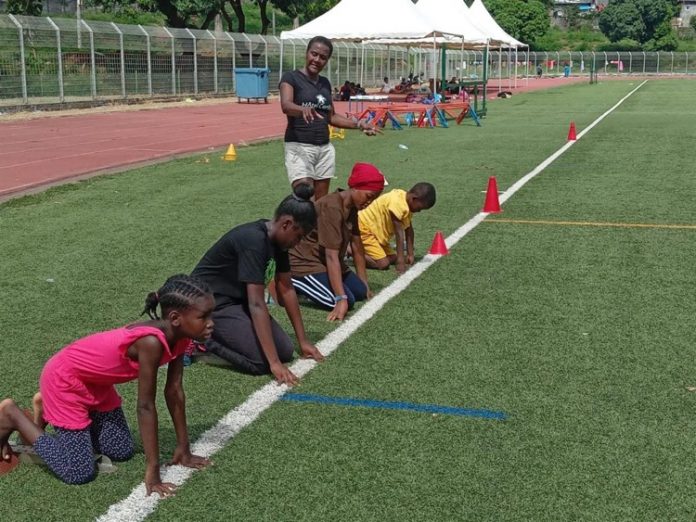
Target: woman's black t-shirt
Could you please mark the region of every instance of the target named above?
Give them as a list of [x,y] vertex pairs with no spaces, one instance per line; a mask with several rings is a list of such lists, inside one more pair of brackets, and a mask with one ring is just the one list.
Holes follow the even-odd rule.
[[292,86],[294,92],[293,103],[305,107],[313,107],[324,119],[316,118],[313,122],[306,123],[302,117],[287,117],[288,121],[284,138],[284,142],[295,142],[316,145],[324,145],[329,143],[329,131],[328,127],[332,109],[332,90],[329,80],[320,75],[315,83],[299,70],[283,73],[280,83],[286,83]]
[[264,219],[241,225],[232,229],[219,239],[206,253],[193,270],[192,275],[199,277],[208,283],[213,291],[217,310],[231,304],[247,304],[248,298],[246,284],[265,284],[276,273],[288,273],[290,269],[288,253],[275,247],[268,236],[266,224],[268,220]]

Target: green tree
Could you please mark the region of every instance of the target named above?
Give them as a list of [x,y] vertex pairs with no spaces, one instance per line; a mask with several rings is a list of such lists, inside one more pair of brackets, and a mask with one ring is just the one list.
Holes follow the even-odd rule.
[[305,23],[323,14],[335,6],[339,0],[271,0],[276,7],[291,18],[298,18],[301,23]]
[[550,21],[546,2],[539,0],[484,0],[484,4],[490,13],[504,30],[513,37],[523,42],[533,42],[546,34],[550,26]]
[[229,31],[235,30],[232,17],[227,10],[228,3],[237,17],[237,30],[244,33],[245,25],[244,11],[242,9],[242,0],[86,0],[85,5],[106,13],[120,14],[134,12],[158,13],[165,17],[165,25],[178,28],[193,27],[204,29],[208,29],[219,13],[226,22]]
[[42,0],[8,0],[6,4],[6,12],[10,14],[14,14],[32,16],[41,16],[43,9]]
[[677,0],[612,0],[602,12],[599,17],[599,28],[613,43],[625,39],[635,40],[643,44],[646,49],[655,50],[671,50],[676,47],[676,36],[670,24],[670,20],[677,12]]
[[696,31],[696,16],[692,16],[689,23],[691,28],[695,31]]

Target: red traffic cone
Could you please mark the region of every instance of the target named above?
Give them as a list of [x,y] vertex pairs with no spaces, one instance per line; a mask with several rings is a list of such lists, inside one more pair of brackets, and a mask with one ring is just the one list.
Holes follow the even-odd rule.
[[493,213],[498,213],[502,212],[499,201],[498,195],[497,182],[495,176],[491,176],[489,179],[488,184],[485,202],[482,212]]
[[570,124],[567,141],[574,141],[577,139],[576,134],[576,130],[575,123],[571,120]]
[[436,233],[428,253],[434,255],[445,255],[449,254],[449,252],[442,234],[440,231],[436,232]]

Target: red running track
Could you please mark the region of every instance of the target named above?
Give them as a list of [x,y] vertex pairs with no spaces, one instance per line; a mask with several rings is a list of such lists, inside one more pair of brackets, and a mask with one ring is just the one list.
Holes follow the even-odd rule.
[[[266,104],[244,104],[229,99],[218,103],[203,103],[196,105],[150,109],[106,112],[54,117],[42,117],[24,120],[0,121],[0,200],[65,181],[146,163],[165,160],[190,153],[237,144],[281,137],[284,131],[286,120],[277,101]],[[545,78],[541,80],[519,80],[515,93],[552,87],[577,81],[588,81],[583,78],[561,79]],[[347,103],[337,103],[337,111],[347,111]],[[494,97],[498,86],[491,86],[489,91]]]
[[28,191],[33,188],[95,173],[175,157],[183,154],[245,142],[275,138],[283,134],[286,121],[278,103],[260,104],[241,104],[230,101],[213,105],[85,114],[12,121],[0,123],[0,135],[3,146],[0,152],[0,197]]

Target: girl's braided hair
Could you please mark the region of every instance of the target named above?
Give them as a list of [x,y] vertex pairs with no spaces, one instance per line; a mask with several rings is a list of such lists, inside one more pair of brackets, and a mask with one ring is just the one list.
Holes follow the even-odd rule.
[[150,292],[145,299],[145,307],[141,315],[147,314],[151,319],[161,319],[157,314],[157,306],[159,305],[164,316],[164,310],[179,309],[184,309],[192,305],[197,298],[213,294],[207,283],[196,277],[184,274],[178,274],[168,278],[162,287],[155,292]]

